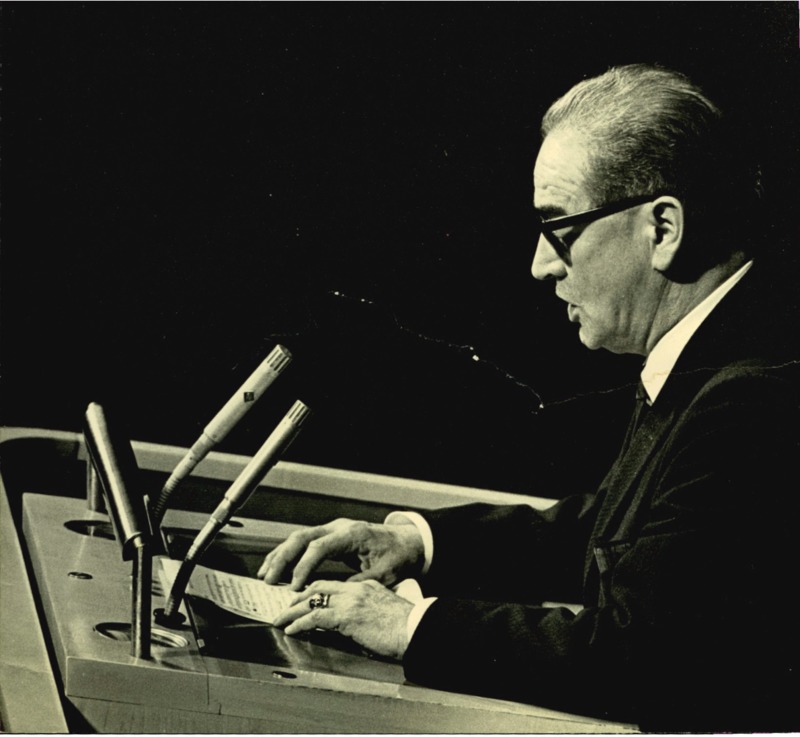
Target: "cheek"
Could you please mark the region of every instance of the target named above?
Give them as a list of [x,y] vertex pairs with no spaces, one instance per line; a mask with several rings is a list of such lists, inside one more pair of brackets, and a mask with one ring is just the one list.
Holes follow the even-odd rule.
[[636,301],[636,297],[642,286],[642,271],[638,264],[619,255],[615,256],[609,251],[606,258],[599,260],[583,269],[580,274],[576,273],[575,286],[579,297],[578,301],[599,315],[603,314],[607,318],[615,315],[622,316],[628,312]]
[[610,274],[608,278],[589,282],[581,285],[579,320],[581,324],[580,336],[583,342],[589,347],[602,347],[611,344],[628,331],[630,321],[635,313],[632,304],[632,294],[622,279],[615,279]]

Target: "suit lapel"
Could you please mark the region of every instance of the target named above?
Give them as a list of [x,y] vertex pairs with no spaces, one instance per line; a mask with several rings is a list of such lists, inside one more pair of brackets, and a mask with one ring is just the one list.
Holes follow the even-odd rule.
[[653,468],[652,460],[657,451],[662,447],[664,440],[674,423],[676,412],[675,404],[660,400],[649,408],[639,427],[627,441],[616,461],[602,483],[598,493],[602,499],[586,556],[585,581],[591,570],[594,546],[612,540],[625,530],[636,515],[650,486],[647,482],[646,473]]
[[[654,457],[662,448],[672,428],[708,379],[721,368],[734,362],[787,349],[791,332],[787,334],[785,320],[776,320],[773,316],[782,316],[777,307],[770,310],[764,302],[774,298],[763,282],[769,275],[756,269],[755,264],[738,285],[727,295],[700,326],[683,351],[660,393],[636,432],[627,437],[619,456],[602,483],[597,494],[598,514],[587,551],[584,574],[587,596],[591,599],[593,586],[587,586],[593,571],[594,548],[607,542],[625,540],[636,534],[641,522],[640,518],[655,485],[653,477],[658,465]],[[752,322],[756,315],[760,315],[759,330],[753,330]],[[763,320],[764,314],[774,319]]]

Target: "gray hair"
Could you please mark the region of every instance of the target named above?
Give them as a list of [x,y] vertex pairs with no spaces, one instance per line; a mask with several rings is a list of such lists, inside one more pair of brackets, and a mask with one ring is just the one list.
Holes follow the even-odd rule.
[[587,153],[589,167],[586,184],[596,206],[642,194],[670,194],[682,201],[694,238],[706,240],[709,228],[715,228],[716,244],[705,244],[701,257],[706,267],[726,257],[726,248],[720,238],[725,221],[730,221],[731,202],[735,203],[739,214],[761,196],[756,167],[748,165],[741,141],[720,110],[697,86],[681,73],[648,64],[634,64],[612,68],[603,74],[578,83],[550,107],[542,120],[542,137],[561,131],[575,134]]
[[642,194],[668,193],[685,196],[686,181],[681,179],[682,169],[692,165],[692,159],[721,118],[721,112],[688,78],[677,72],[643,64],[612,68],[602,75],[580,82],[552,105],[545,115],[542,124],[542,136],[565,129],[579,136],[589,156],[590,170],[588,184],[593,195],[604,202]]

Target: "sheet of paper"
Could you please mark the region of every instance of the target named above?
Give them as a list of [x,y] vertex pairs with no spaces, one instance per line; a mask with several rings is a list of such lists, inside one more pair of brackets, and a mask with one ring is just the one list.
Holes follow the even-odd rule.
[[[223,572],[197,565],[193,572],[186,593],[206,599],[227,610],[245,617],[271,624],[279,612],[286,608],[296,593],[287,586],[265,584],[262,580]],[[169,591],[182,562],[161,557],[160,573],[165,591]]]

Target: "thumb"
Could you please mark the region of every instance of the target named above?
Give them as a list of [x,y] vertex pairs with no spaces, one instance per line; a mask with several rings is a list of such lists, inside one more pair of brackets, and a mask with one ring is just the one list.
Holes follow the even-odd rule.
[[348,578],[348,582],[359,582],[372,580],[377,581],[385,585],[389,585],[394,582],[394,577],[390,575],[390,572],[385,569],[377,569],[373,568],[368,570],[357,573]]

